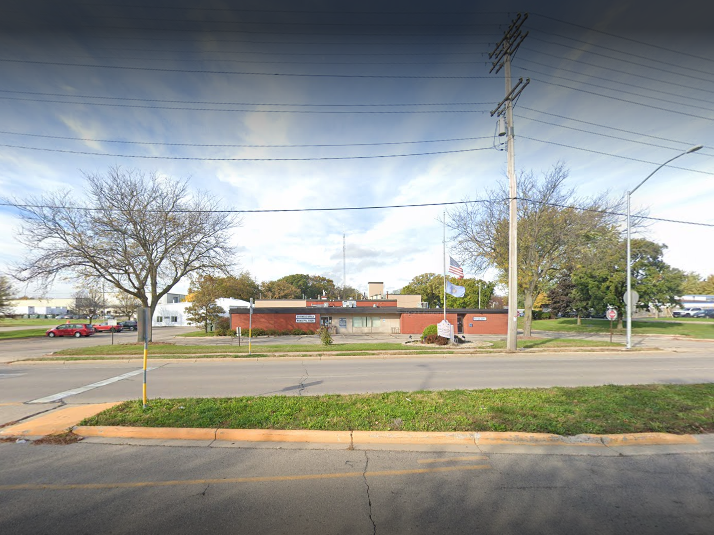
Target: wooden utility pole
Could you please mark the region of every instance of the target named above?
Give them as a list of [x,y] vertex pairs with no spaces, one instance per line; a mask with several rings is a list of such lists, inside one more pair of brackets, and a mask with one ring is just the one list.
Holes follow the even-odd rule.
[[507,351],[515,351],[517,347],[517,320],[518,316],[517,305],[518,286],[517,273],[517,188],[515,172],[515,158],[513,116],[512,112],[513,104],[530,81],[520,78],[515,86],[511,88],[511,59],[528,34],[521,34],[520,29],[529,14],[522,15],[519,13],[505,32],[504,36],[489,55],[489,59],[493,60],[490,72],[498,73],[503,67],[505,75],[505,97],[491,113],[492,118],[494,115],[501,117],[505,112],[507,143],[507,170],[509,181],[509,256],[508,279],[508,312],[509,316],[507,340]]

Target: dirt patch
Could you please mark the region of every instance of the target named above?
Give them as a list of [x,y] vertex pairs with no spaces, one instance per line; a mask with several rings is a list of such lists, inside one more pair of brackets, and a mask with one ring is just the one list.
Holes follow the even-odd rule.
[[78,442],[82,440],[83,438],[75,434],[70,431],[64,433],[58,434],[48,435],[39,439],[33,441],[33,445],[64,445],[73,444]]

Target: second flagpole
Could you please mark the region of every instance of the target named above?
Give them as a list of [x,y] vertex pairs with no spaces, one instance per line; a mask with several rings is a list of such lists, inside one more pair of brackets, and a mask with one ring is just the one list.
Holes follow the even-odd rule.
[[442,256],[443,262],[443,301],[444,319],[446,322],[446,253],[445,246],[446,242],[445,219],[445,210],[443,216],[443,252]]

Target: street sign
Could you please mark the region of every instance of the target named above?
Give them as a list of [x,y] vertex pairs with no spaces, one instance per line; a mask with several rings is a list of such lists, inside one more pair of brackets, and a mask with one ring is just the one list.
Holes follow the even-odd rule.
[[606,313],[606,318],[612,321],[616,320],[618,315],[616,309],[608,309]]
[[[632,311],[634,311],[637,303],[638,303],[639,299],[639,293],[633,290],[631,292],[631,296],[627,294],[629,294],[629,292],[625,292],[623,296],[623,300],[625,304],[630,306]],[[632,300],[628,300],[628,297],[632,298],[630,299]]]

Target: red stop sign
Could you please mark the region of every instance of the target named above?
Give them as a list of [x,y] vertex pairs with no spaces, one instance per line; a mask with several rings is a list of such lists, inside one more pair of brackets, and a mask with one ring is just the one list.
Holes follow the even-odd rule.
[[606,313],[606,317],[611,321],[613,321],[617,319],[617,310],[615,309],[608,309]]

